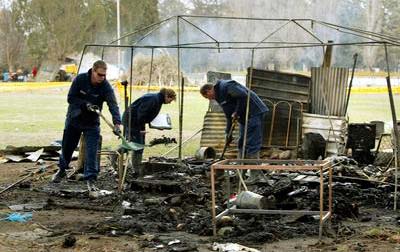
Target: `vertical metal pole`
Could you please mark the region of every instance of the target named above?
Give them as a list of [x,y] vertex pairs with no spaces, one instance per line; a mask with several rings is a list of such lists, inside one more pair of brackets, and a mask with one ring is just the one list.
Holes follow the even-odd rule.
[[333,191],[332,185],[333,187],[332,182],[333,182],[332,179],[332,166],[333,165],[329,164],[329,181],[328,186],[329,186],[328,190],[329,190],[328,198],[329,196],[328,201],[329,199],[328,205],[328,209],[330,216],[330,221],[332,218],[332,205],[333,207],[332,200],[333,194],[332,189]]
[[180,35],[179,22],[180,16],[177,16],[177,46],[178,44],[177,52],[177,56],[178,84],[178,88],[180,92],[179,103],[179,141],[178,160],[181,161],[182,153],[182,141],[183,115],[183,91],[181,79],[180,55]]
[[320,172],[320,218],[319,223],[320,221],[319,228],[319,239],[320,241],[322,237],[322,233],[323,217],[323,194],[324,190],[323,173],[323,168],[321,165]]
[[151,55],[150,70],[149,74],[149,78],[147,92],[150,92],[150,87],[152,78],[153,66],[154,50],[154,48],[152,48]]
[[129,103],[128,99],[127,86],[127,85],[128,84],[124,85],[124,111],[127,111],[128,109],[128,101]]
[[272,136],[274,128],[274,122],[275,118],[276,106],[277,104],[274,103],[272,109],[273,109],[272,113],[271,122],[270,132],[268,141],[268,145],[271,146],[272,142]]
[[251,56],[251,63],[249,77],[248,86],[248,90],[246,106],[246,110],[245,127],[244,131],[243,142],[241,158],[244,159],[245,159],[246,150],[247,142],[247,132],[249,113],[249,107],[251,91],[252,78],[252,74],[254,62],[254,49],[252,49]]
[[292,113],[292,104],[289,104],[289,113],[287,126],[286,139],[285,143],[285,147],[288,147],[290,132],[291,121]]
[[395,168],[395,181],[394,202],[394,210],[397,210],[397,202],[398,180],[398,157],[397,157],[399,150],[398,146],[399,134],[397,125],[397,121],[396,114],[391,85],[390,78],[390,70],[388,56],[387,45],[385,42],[384,46],[385,50],[385,54],[387,69],[387,76],[386,78],[389,97],[392,115],[394,136],[394,146]]
[[298,157],[299,147],[300,139],[299,141],[300,135],[300,118],[297,118],[296,123],[296,146],[295,151],[296,149],[296,158]]
[[215,172],[214,165],[212,165],[211,168],[211,175],[210,173],[211,181],[211,202],[212,222],[213,234],[215,237],[217,233],[216,230],[216,208],[215,189]]
[[129,86],[130,84],[129,95],[129,99],[128,114],[128,136],[126,136],[127,140],[130,141],[131,139],[131,122],[132,114],[130,108],[129,110],[130,105],[132,102],[132,85],[133,77],[132,79],[133,73],[133,52],[134,48],[132,47],[131,46],[130,63],[130,81]]
[[346,101],[344,114],[345,114],[346,116],[348,107],[350,95],[351,94],[352,84],[354,76],[355,69],[357,61],[358,54],[356,52],[353,57],[354,59],[352,71],[351,77],[348,90],[347,97]]
[[[182,142],[183,124],[183,111],[184,93],[184,78],[182,74],[181,77],[181,90],[180,103],[179,128],[179,148],[181,151],[182,147]],[[180,159],[181,157],[182,153],[179,157]]]
[[[86,142],[83,134],[81,134],[79,148],[78,165],[77,169],[80,170],[84,169],[85,152],[85,148]],[[85,45],[83,50],[82,53],[80,61],[77,72],[78,75],[82,64],[83,57],[87,47],[87,45]]]
[[117,60],[118,64],[118,77],[119,79],[120,71],[121,58],[120,51],[120,19],[120,0],[116,0],[117,2],[117,36],[118,42],[117,40],[118,50]]

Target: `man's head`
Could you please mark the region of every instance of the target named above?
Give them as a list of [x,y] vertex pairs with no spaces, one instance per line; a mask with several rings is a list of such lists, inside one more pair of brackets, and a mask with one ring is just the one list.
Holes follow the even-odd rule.
[[215,95],[214,86],[213,84],[207,83],[208,84],[204,84],[200,89],[200,92],[203,97],[210,100],[214,100],[215,99]]
[[91,80],[92,84],[100,84],[106,79],[107,65],[103,60],[99,60],[93,63],[92,69]]
[[164,103],[167,104],[171,103],[172,101],[176,100],[176,94],[174,90],[172,89],[166,88],[162,88],[160,91],[160,93],[164,95]]

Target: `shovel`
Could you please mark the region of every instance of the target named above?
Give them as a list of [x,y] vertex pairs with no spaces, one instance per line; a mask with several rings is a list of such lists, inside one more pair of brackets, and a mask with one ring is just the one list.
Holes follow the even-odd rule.
[[[244,180],[242,176],[242,172],[238,169],[236,169],[239,179],[241,183],[240,185],[239,183],[239,189],[241,184],[243,186],[246,192],[248,190]],[[232,124],[230,129],[228,133],[228,138],[231,138],[235,127],[237,123],[237,119],[235,118],[232,119]],[[230,142],[226,141],[224,147],[224,148],[219,159],[218,158],[217,162],[223,160],[224,156],[225,153]]]
[[[232,121],[232,123],[229,131],[228,134],[227,138],[232,138],[232,135],[237,122],[237,119],[234,118]],[[230,143],[227,141],[225,141],[225,144],[222,152],[220,157],[218,161],[223,160],[224,156],[228,146]]]
[[[144,149],[144,145],[142,144],[137,143],[133,142],[128,142],[125,137],[120,133],[122,132],[118,132],[117,134],[119,138],[120,138],[122,142],[120,146],[121,147],[127,150],[130,150],[135,151]],[[101,112],[99,108],[95,105],[92,106],[88,109],[98,114],[106,123],[113,131],[115,134],[114,130],[114,126],[111,122],[107,120]]]

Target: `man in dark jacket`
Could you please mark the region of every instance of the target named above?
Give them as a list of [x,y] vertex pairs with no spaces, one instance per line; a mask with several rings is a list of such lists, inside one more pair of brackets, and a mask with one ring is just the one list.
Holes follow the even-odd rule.
[[[226,141],[228,144],[233,140],[228,134],[232,125],[232,120],[238,120],[240,127],[238,146],[239,158],[259,159],[262,144],[262,137],[265,115],[269,110],[259,97],[255,93],[239,83],[233,80],[220,80],[214,85],[210,84],[206,84],[201,87],[200,92],[203,97],[212,100],[216,100],[217,102],[222,108],[225,114],[227,121],[225,132],[227,137]],[[250,91],[249,112],[247,126],[247,137],[244,154],[244,158],[242,155],[243,151],[243,146],[246,117],[247,97]],[[252,171],[250,174],[252,179],[260,175],[260,171]]]
[[115,133],[120,132],[121,117],[115,95],[111,85],[106,79],[107,64],[103,61],[99,60],[94,63],[92,68],[86,73],[79,74],[73,81],[68,94],[68,102],[69,104],[65,124],[62,143],[62,150],[59,161],[59,170],[53,177],[52,181],[55,183],[61,182],[66,176],[66,170],[71,160],[73,152],[77,146],[82,132],[85,137],[86,142],[84,172],[84,178],[87,182],[89,192],[89,196],[94,197],[98,196],[98,190],[94,184],[97,178],[99,172],[99,168],[97,164],[97,156],[98,144],[100,136],[100,124],[99,115],[93,111],[95,105],[102,111],[103,102],[106,102],[112,115]]
[[[174,90],[166,88],[162,88],[158,93],[149,93],[142,96],[133,102],[128,109],[128,110],[123,113],[122,119],[125,131],[124,134],[130,141],[141,144],[145,144],[145,124],[151,122],[159,113],[163,104],[168,104],[176,99],[176,94]],[[132,152],[132,165],[136,174],[140,177],[144,176],[143,175],[143,171],[140,164],[141,164],[143,153],[143,149]]]

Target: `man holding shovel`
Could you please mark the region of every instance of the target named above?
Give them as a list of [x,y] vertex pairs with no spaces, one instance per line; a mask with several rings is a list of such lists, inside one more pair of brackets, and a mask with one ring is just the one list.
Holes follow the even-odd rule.
[[[239,133],[238,150],[239,154],[237,158],[259,159],[262,145],[262,137],[265,113],[266,114],[269,110],[259,97],[255,93],[239,83],[233,80],[219,80],[215,85],[211,84],[205,84],[200,88],[200,92],[203,97],[210,100],[216,100],[223,110],[227,120],[226,131],[226,144],[229,144],[232,140],[232,134],[229,133],[232,126],[232,121],[238,120],[240,128]],[[255,182],[256,180],[263,179],[262,171],[256,170],[250,171],[250,177],[248,182]],[[245,146],[243,146],[246,117],[247,98],[250,94],[249,101],[249,112],[247,124],[247,138]],[[243,147],[245,148],[244,157],[242,157]]]
[[61,182],[66,176],[66,170],[71,160],[73,152],[77,146],[82,133],[84,134],[86,141],[84,172],[84,178],[87,182],[90,197],[98,197],[98,190],[95,184],[99,171],[97,163],[97,158],[98,144],[100,136],[100,125],[99,114],[95,112],[93,108],[102,109],[104,100],[109,108],[114,126],[114,133],[119,136],[120,130],[121,118],[118,105],[111,85],[106,79],[107,64],[101,60],[94,62],[93,67],[88,72],[79,74],[73,81],[68,94],[68,108],[62,142],[62,149],[59,161],[59,171],[52,177],[52,182],[57,183]]
[[[145,144],[145,135],[146,133],[145,124],[152,122],[156,117],[159,113],[163,104],[168,104],[175,100],[176,100],[176,92],[172,89],[167,88],[163,88],[157,93],[148,93],[135,100],[123,114],[122,119],[125,131],[124,134],[129,140],[135,143],[143,145]],[[132,154],[132,166],[137,176],[142,177],[144,172],[141,165],[143,152],[145,150],[142,149],[138,150],[134,150]],[[120,149],[119,151],[124,151]]]

